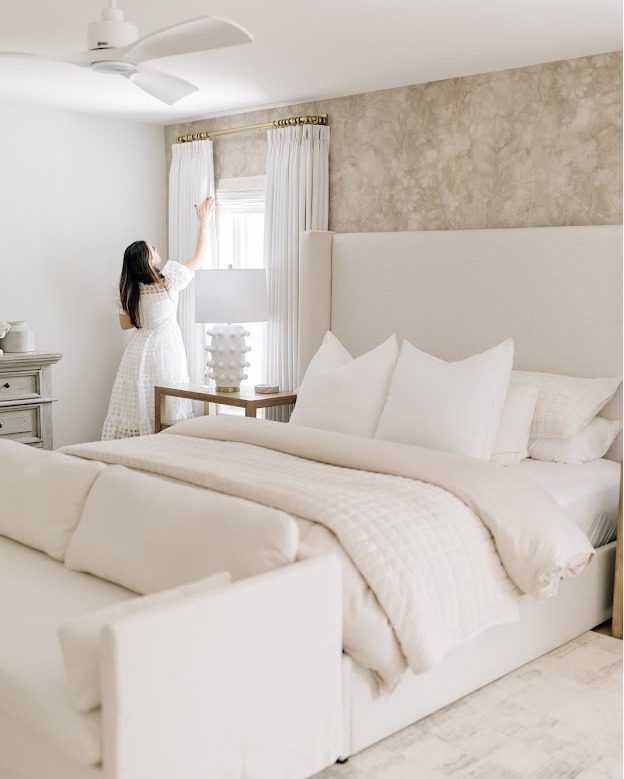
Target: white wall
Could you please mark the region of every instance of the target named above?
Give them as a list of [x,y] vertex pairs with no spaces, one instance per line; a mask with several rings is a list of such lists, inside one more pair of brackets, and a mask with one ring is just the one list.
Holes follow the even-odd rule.
[[124,248],[133,240],[144,238],[165,250],[165,159],[162,127],[46,109],[0,104],[0,320],[26,319],[34,328],[37,349],[62,352],[64,357],[53,369],[53,391],[58,400],[54,409],[55,446],[99,438],[115,373],[127,335],[120,332],[114,300]]

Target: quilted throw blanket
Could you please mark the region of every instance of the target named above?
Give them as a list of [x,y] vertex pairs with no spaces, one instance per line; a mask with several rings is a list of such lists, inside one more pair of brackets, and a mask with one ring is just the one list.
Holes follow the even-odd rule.
[[231,417],[207,417],[186,421],[158,435],[66,447],[65,453],[155,473],[260,503],[321,524],[333,532],[375,595],[395,633],[408,665],[418,673],[435,665],[447,651],[492,626],[517,619],[520,591],[542,598],[554,595],[561,578],[578,574],[590,560],[594,551],[585,536],[570,522],[545,492],[500,466],[431,450],[260,420]]

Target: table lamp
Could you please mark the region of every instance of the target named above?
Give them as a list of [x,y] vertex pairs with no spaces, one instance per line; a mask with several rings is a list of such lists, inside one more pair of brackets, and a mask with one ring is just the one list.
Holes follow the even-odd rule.
[[232,269],[231,266],[227,269],[197,271],[195,275],[195,322],[213,325],[207,330],[206,359],[206,379],[214,379],[218,392],[236,392],[240,390],[241,381],[247,378],[245,370],[250,364],[246,357],[251,348],[245,342],[250,333],[240,323],[268,321],[268,300],[265,269]]

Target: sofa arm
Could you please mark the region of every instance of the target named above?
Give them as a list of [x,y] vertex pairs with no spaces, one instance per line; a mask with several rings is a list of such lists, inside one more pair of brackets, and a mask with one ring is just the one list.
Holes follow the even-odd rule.
[[123,617],[101,631],[104,765],[106,779],[304,779],[335,761],[340,754],[342,718],[341,677],[342,629],[340,567],[335,556],[321,556],[234,583],[229,586]]

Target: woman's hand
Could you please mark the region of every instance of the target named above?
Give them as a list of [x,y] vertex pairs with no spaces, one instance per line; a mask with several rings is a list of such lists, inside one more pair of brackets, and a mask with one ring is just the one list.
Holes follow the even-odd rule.
[[198,218],[200,224],[205,224],[208,220],[211,215],[214,211],[215,207],[214,199],[210,196],[209,196],[198,205],[200,206],[195,206]]

